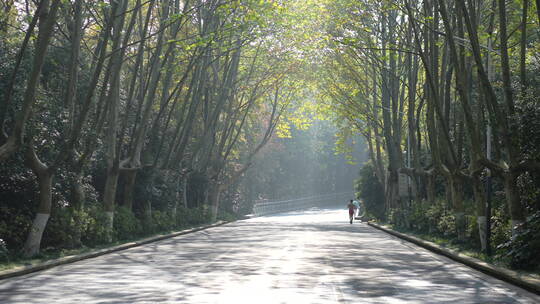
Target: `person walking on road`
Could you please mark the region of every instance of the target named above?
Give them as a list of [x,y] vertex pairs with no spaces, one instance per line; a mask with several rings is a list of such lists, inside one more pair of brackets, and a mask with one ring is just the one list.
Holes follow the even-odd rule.
[[352,202],[355,207],[355,217],[361,216],[360,215],[360,202],[359,204],[358,200],[353,200]]
[[350,225],[351,223],[352,225],[355,212],[356,207],[355,206],[353,203],[353,200],[351,199],[348,205],[347,205],[349,213]]

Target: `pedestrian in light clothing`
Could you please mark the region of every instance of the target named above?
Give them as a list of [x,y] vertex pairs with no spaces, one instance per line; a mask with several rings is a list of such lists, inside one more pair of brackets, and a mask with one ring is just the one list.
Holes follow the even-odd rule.
[[353,200],[353,202],[352,202],[355,207],[355,217],[358,217],[360,214],[360,202],[359,204],[358,200]]
[[355,205],[353,204],[353,200],[350,200],[350,201],[347,206],[348,207],[350,223],[351,225],[353,222],[354,215],[355,213]]

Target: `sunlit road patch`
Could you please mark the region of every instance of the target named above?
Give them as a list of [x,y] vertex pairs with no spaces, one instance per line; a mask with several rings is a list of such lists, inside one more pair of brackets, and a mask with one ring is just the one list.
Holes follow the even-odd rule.
[[540,303],[540,298],[523,290],[487,276],[452,261],[390,236],[361,223],[349,224],[347,210],[312,210],[251,219],[171,239],[13,279],[0,281],[0,303],[247,303],[251,304],[274,303],[518,303]]

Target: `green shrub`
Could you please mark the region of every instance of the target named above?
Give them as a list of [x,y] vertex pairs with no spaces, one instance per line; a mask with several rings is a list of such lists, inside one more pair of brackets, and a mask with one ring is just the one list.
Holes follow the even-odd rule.
[[204,206],[194,208],[178,208],[176,221],[177,227],[185,227],[203,224],[210,222],[209,214]]
[[[491,243],[493,248],[497,248],[501,245],[507,242],[511,237],[511,231],[509,219],[508,215],[505,211],[504,206],[494,209],[492,214],[491,221]],[[498,253],[504,254],[504,250]]]
[[393,225],[398,228],[409,228],[407,224],[408,220],[407,222],[408,213],[407,211],[401,208],[393,208],[395,209],[391,209],[388,215],[389,222]]
[[422,232],[426,232],[429,231],[430,224],[430,220],[427,214],[426,210],[428,209],[428,205],[426,201],[415,201],[412,205],[409,214],[409,221],[412,229]]
[[356,195],[358,197],[362,200],[366,209],[366,215],[382,221],[386,220],[386,216],[384,194],[383,186],[379,182],[375,174],[375,169],[371,162],[367,162],[360,170],[360,177],[355,181]]
[[397,211],[393,211],[390,216],[395,221],[405,221],[399,217],[407,217],[410,227],[417,231],[452,237],[456,235],[456,230],[455,217],[451,209],[446,206],[444,199],[438,199],[432,203],[425,201],[417,202],[413,202],[409,212]]
[[82,243],[90,247],[97,245],[103,244],[107,242],[107,232],[103,223],[107,222],[107,216],[100,205],[95,205],[88,207],[85,211],[87,214],[86,221],[87,219],[87,225],[86,229],[82,234]]
[[218,220],[227,221],[234,221],[238,219],[238,217],[237,215],[226,211],[223,211],[218,214]]
[[160,232],[173,230],[175,227],[175,222],[173,217],[169,214],[168,213],[157,210],[152,212],[152,217],[153,225],[152,225],[155,232]]
[[7,245],[3,239],[0,239],[0,262],[9,262],[9,252],[7,246]]
[[75,211],[74,209],[66,207],[53,209],[53,210],[43,236],[43,241],[42,248],[73,248],[81,246],[81,235],[82,231],[86,230],[86,226],[88,222],[87,215],[84,211]]
[[456,236],[456,220],[455,216],[451,211],[447,209],[443,209],[442,215],[441,216],[438,221],[437,226],[437,232],[445,236],[452,237]]
[[540,211],[539,211],[528,217],[526,221],[518,228],[518,233],[507,242],[499,246],[498,249],[506,251],[505,256],[509,259],[511,267],[521,269],[532,269],[538,267],[540,264]]
[[427,208],[425,212],[425,215],[427,219],[428,231],[433,232],[440,234],[439,224],[439,220],[440,220],[444,213],[444,205],[442,200],[440,199],[439,199],[434,202],[430,204],[428,203]]
[[466,218],[467,223],[466,232],[467,237],[471,243],[473,245],[477,247],[481,246],[480,245],[480,240],[478,224],[476,215],[467,215]]
[[129,209],[121,206],[116,208],[115,216],[113,225],[115,238],[118,240],[125,240],[134,238],[136,236],[141,234],[142,230],[142,226],[140,220],[136,218],[132,211]]

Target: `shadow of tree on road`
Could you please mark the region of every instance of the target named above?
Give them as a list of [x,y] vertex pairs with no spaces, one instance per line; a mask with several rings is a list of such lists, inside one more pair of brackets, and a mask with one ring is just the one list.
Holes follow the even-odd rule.
[[512,290],[487,282],[472,274],[472,270],[433,255],[360,223],[349,224],[339,211],[327,219],[316,212],[303,216],[295,215],[253,219],[169,239],[29,275],[0,282],[0,303],[251,303],[388,303],[392,302],[435,303],[516,303]]

